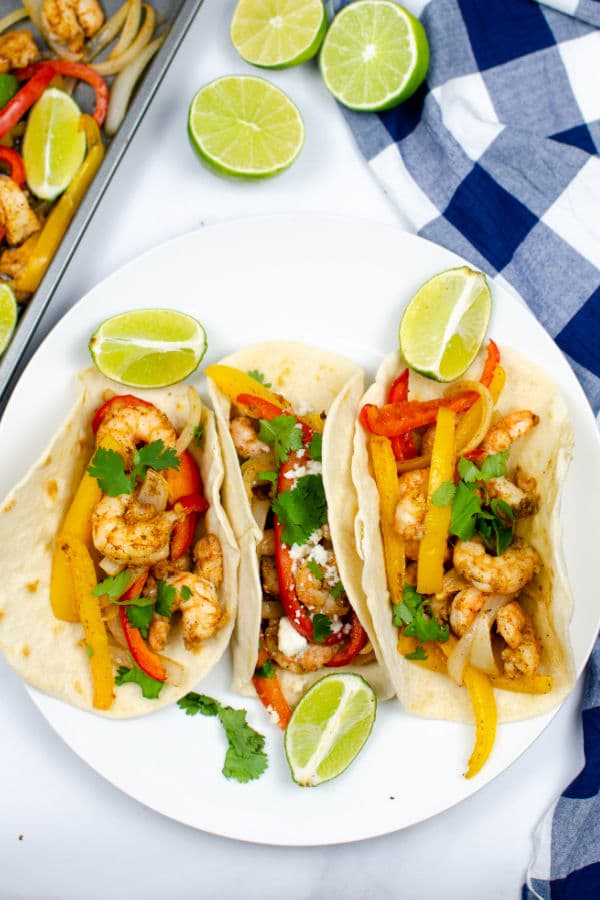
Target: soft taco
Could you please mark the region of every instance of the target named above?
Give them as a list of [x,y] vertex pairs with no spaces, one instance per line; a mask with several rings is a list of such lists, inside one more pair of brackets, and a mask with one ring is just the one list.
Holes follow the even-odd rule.
[[363,373],[355,364],[343,358],[293,342],[271,342],[248,347],[207,368],[210,396],[214,405],[227,473],[224,503],[240,548],[239,612],[233,640],[233,689],[247,695],[258,695],[280,727],[285,727],[290,709],[312,681],[341,667],[359,671],[375,688],[381,698],[392,694],[360,583],[360,561],[354,549],[354,517],[358,508],[350,476],[353,431],[358,402],[363,390]]
[[0,649],[11,666],[30,684],[73,705],[115,718],[144,715],[179,699],[211,670],[228,645],[236,614],[238,549],[220,500],[223,467],[213,414],[203,406],[195,389],[185,386],[115,395],[115,385],[90,368],[78,376],[79,394],[75,405],[44,454],[0,506],[0,542],[4,580],[0,600]]
[[467,775],[475,775],[493,746],[496,720],[509,721],[537,715],[555,706],[574,685],[574,672],[569,636],[572,602],[560,548],[559,495],[571,453],[572,434],[564,401],[548,376],[516,351],[489,343],[486,357],[482,351],[460,384],[445,386],[408,372],[396,352],[383,360],[374,383],[362,398],[355,434],[352,473],[360,508],[357,524],[358,548],[363,561],[362,586],[381,649],[399,699],[408,712],[427,717],[478,723],[476,746]]

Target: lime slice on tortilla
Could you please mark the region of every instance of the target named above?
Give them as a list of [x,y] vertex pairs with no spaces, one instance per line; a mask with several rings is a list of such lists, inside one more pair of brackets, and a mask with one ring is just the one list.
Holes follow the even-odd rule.
[[242,58],[253,65],[268,68],[286,68],[300,64],[314,57],[319,49],[327,28],[327,20],[322,0],[239,0],[232,20],[230,32],[232,43]]
[[205,329],[197,320],[184,313],[168,309],[142,309],[116,315],[104,321],[90,338],[89,347],[93,361],[103,375],[121,384],[142,388],[164,387],[179,382],[196,370],[207,348]]
[[484,274],[464,266],[443,271],[432,278],[421,287],[408,304],[400,323],[399,336],[400,349],[409,367],[425,376],[444,382],[455,380],[465,372],[475,357],[483,342],[489,321],[491,309],[491,294]]
[[357,0],[339,11],[331,24],[323,42],[320,57],[321,72],[327,87],[340,103],[354,110],[383,110],[388,109],[409,98],[424,80],[429,64],[429,48],[426,33],[420,22],[405,9],[391,0]]
[[304,125],[299,111],[285,93],[265,80],[255,76],[225,76],[206,85],[197,92],[191,103],[188,120],[188,129],[191,141],[201,159],[220,174],[252,178],[262,178],[277,174],[287,168],[298,156],[304,141]]
[[0,355],[4,352],[10,340],[15,328],[18,316],[18,307],[14,293],[8,284],[4,283],[0,283]]
[[86,150],[85,132],[80,128],[81,110],[71,96],[56,88],[47,88],[29,112],[22,150],[28,187],[37,197],[52,200],[66,189],[83,162]]
[[351,673],[326,675],[310,687],[295,707],[285,732],[285,750],[294,781],[303,786],[315,786],[338,776],[350,765],[364,745],[372,729],[375,718],[377,702],[373,689],[361,676]]

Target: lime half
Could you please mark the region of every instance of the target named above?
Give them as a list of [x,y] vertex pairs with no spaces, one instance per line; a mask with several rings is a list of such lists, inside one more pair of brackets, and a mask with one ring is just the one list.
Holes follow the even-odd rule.
[[361,676],[350,673],[341,673],[326,676],[317,681],[303,696],[293,712],[285,732],[285,750],[294,781],[303,786],[315,786],[338,776],[350,765],[364,745],[372,729],[375,718],[377,702],[373,689]]
[[460,267],[441,272],[425,283],[410,301],[402,317],[399,332],[400,349],[409,367],[426,376],[442,382],[452,381],[461,376],[473,361],[485,337],[491,310],[491,294],[484,274],[466,267]]
[[319,49],[327,28],[327,20],[322,0],[239,0],[231,23],[231,39],[234,46],[243,59],[254,65],[269,68],[285,68],[303,63],[315,56]]
[[197,368],[206,350],[206,336],[203,326],[189,315],[169,309],[144,309],[119,314],[104,321],[90,339],[89,346],[93,361],[102,374],[121,384],[142,388],[164,387],[181,381]]
[[225,76],[214,81],[199,90],[194,97],[189,110],[188,129],[191,141],[201,159],[220,174],[252,178],[263,178],[282,172],[296,159],[303,145],[305,133],[301,115],[291,100],[279,89],[262,78],[251,76]]
[[9,342],[14,331],[18,315],[18,308],[15,296],[12,290],[8,284],[0,282],[0,355],[4,352]]
[[391,0],[357,0],[340,10],[334,19],[323,42],[320,58],[321,73],[327,87],[340,103],[354,110],[384,110],[392,107],[411,96],[424,80],[429,65],[429,47],[425,31],[421,23],[406,10]]
[[52,200],[66,189],[83,162],[86,150],[85,132],[80,127],[81,111],[70,95],[56,88],[48,88],[30,110],[23,142],[23,157],[28,187],[37,197]]

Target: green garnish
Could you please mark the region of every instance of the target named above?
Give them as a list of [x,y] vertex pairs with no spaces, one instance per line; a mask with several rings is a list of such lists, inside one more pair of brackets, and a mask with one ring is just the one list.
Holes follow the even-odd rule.
[[[154,611],[151,600],[150,604],[146,603],[142,604],[129,605],[126,607],[127,611],[127,616],[129,623],[140,631],[142,637],[147,638],[150,624],[154,615]],[[147,601],[149,598],[142,598]]]
[[92,592],[94,596],[107,596],[114,600],[120,598],[125,592],[130,585],[133,577],[129,570],[125,569],[114,576],[109,576],[95,586]]
[[327,506],[322,475],[309,474],[299,478],[292,489],[280,492],[272,505],[273,512],[277,515],[282,528],[282,540],[286,545],[298,544],[303,545],[313,533],[327,521]]
[[421,642],[432,640],[446,643],[449,637],[449,625],[442,626],[435,617],[429,611],[424,597],[412,585],[405,583],[403,587],[402,602],[393,606],[393,624],[398,627],[404,627],[404,633],[408,636],[415,637]]
[[133,468],[128,476],[125,471],[124,460],[118,452],[100,447],[97,450],[87,471],[93,477],[97,479],[102,491],[110,496],[117,496],[121,494],[130,494],[133,490],[137,476],[141,478],[146,474],[147,469],[158,471],[171,468],[178,469],[180,462],[176,452],[173,448],[165,447],[162,440],[158,439],[135,451]]
[[255,669],[255,676],[263,678],[272,678],[275,674],[275,665],[272,660],[268,659],[263,665]]
[[84,646],[86,653],[89,658],[92,658],[94,654],[94,651],[92,647],[86,642],[84,642]]
[[341,581],[337,581],[330,590],[329,592],[332,597],[336,599],[340,597],[345,593],[345,589]]
[[187,585],[183,585],[180,592],[181,598],[185,601],[189,600],[192,596],[192,590]]
[[120,666],[114,683],[119,686],[129,682],[138,684],[141,689],[143,697],[147,699],[157,699],[163,686],[164,682],[155,679],[145,673],[135,663],[131,669],[124,666]]
[[271,388],[272,384],[265,381],[265,376],[261,371],[254,369],[256,370],[250,370],[246,373],[252,378],[259,383],[263,385],[267,388]]
[[199,447],[202,443],[204,435],[204,424],[200,424],[195,427],[193,434],[194,440]]
[[322,461],[322,445],[323,435],[317,431],[313,436],[313,437],[308,447],[310,457],[316,461]]
[[160,580],[157,584],[157,593],[155,607],[156,613],[170,619],[172,613],[172,606],[176,599],[176,592],[174,586]]
[[426,660],[428,657],[427,653],[424,647],[418,644],[414,651],[410,653],[404,654],[405,658],[411,660]]
[[331,622],[328,616],[318,613],[312,617],[313,631],[313,641],[316,643],[323,643],[327,637],[329,637],[332,633]]
[[285,462],[290,452],[298,450],[303,446],[303,440],[302,431],[295,416],[289,415],[279,415],[270,420],[260,419],[259,440],[273,446],[276,464],[280,465]]
[[278,473],[274,471],[264,471],[257,473],[257,480],[269,481],[275,486],[277,485],[278,477]]
[[307,567],[311,573],[317,581],[322,581],[324,577],[324,573],[322,569],[315,560],[309,559],[306,564]]

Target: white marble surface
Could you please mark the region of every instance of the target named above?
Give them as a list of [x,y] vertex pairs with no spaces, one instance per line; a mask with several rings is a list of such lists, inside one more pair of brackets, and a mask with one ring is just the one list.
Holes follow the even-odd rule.
[[[518,898],[532,847],[532,835],[537,821],[582,764],[578,709],[580,685],[539,739],[508,771],[467,801],[437,817],[405,831],[353,845],[308,849],[274,848],[234,842],[197,832],[149,811],[102,780],[65,746],[37,711],[17,677],[0,660],[0,900],[106,900],[149,900],[228,897],[241,893],[249,900],[277,897],[300,900],[317,897],[422,900],[437,896],[450,900]],[[300,211],[346,214],[395,223],[400,218],[373,181],[314,65],[269,75],[296,100],[306,120],[307,140],[301,156],[289,172],[274,180],[251,184],[219,180],[200,166],[185,136],[187,109],[195,89],[215,76],[249,70],[229,45],[228,26],[236,0],[206,0],[85,237],[41,328],[44,334],[73,302],[118,266],[161,241],[201,225],[250,215]],[[174,302],[171,273],[165,273],[165,303]],[[418,760],[404,760],[398,747],[400,763],[418,772]],[[177,764],[177,747],[165,765]]]

